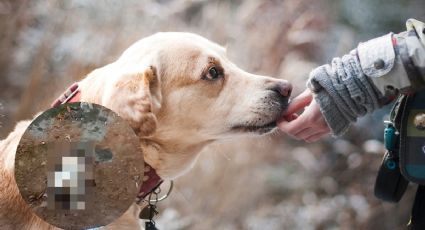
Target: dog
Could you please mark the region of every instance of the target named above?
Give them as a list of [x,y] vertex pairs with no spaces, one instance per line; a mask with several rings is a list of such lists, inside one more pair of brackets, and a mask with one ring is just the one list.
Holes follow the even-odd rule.
[[[292,87],[287,81],[248,73],[239,68],[227,58],[225,48],[200,36],[189,33],[166,32],[152,35],[142,39],[131,46],[114,62],[91,72],[78,84],[81,89],[81,101],[100,104],[114,111],[127,121],[140,139],[140,145],[143,150],[145,161],[153,167],[159,176],[165,180],[172,180],[188,171],[195,162],[201,150],[207,145],[218,140],[244,135],[262,135],[274,132],[277,121],[287,107]],[[21,136],[31,121],[21,121],[16,126],[13,132],[0,142],[0,229],[56,229],[34,215],[21,197],[14,179],[14,164],[15,152]],[[140,229],[138,218],[139,207],[134,203],[125,214],[109,225],[106,229]]]

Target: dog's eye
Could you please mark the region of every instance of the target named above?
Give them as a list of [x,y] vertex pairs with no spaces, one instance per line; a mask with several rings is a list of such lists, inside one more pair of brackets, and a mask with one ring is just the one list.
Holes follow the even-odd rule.
[[215,80],[219,78],[222,74],[218,71],[216,67],[212,67],[208,69],[208,72],[205,77],[208,80]]

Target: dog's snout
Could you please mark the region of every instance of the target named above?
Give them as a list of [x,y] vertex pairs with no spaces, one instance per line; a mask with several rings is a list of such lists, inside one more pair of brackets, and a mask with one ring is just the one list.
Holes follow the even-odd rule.
[[285,97],[289,97],[292,91],[292,86],[289,82],[285,81],[280,81],[276,83],[275,83],[273,87],[270,89]]

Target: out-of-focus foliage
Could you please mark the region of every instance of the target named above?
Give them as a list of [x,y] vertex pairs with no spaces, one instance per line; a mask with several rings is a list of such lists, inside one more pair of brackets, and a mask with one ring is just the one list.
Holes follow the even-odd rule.
[[[302,90],[309,72],[313,67],[329,62],[333,56],[344,54],[356,47],[357,43],[391,31],[396,32],[404,30],[404,23],[410,16],[425,21],[425,2],[421,0],[289,0],[281,1],[233,0],[155,0],[98,1],[76,0],[0,0],[0,106],[0,137],[5,137],[19,120],[30,117],[38,111],[46,109],[49,103],[73,81],[83,78],[85,74],[116,59],[126,47],[143,37],[159,31],[188,31],[200,34],[220,44],[227,46],[228,54],[233,61],[247,71],[288,79],[295,85],[295,95]],[[383,149],[381,141],[382,117],[389,109],[385,109],[359,121],[344,138],[334,139],[330,138],[314,144],[308,144],[291,140],[285,136],[233,140],[214,144],[205,149],[193,170],[176,181],[176,188],[169,199],[160,205],[160,214],[157,223],[161,229],[400,229],[407,223],[414,192],[413,185],[399,204],[385,204],[373,197],[373,185]]]

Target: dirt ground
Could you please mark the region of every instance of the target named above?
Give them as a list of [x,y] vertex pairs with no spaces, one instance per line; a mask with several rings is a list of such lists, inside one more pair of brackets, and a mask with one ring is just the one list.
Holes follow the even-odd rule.
[[[107,225],[120,216],[130,207],[139,191],[143,176],[143,155],[139,146],[138,138],[127,123],[110,110],[96,106],[90,108],[79,103],[58,107],[47,111],[34,120],[23,136],[18,147],[15,164],[15,177],[22,196],[38,216],[50,223],[65,229],[84,229],[92,227]],[[67,201],[56,200],[56,192],[49,193],[48,172],[60,172],[65,169],[58,170],[58,167],[67,167],[62,164],[62,157],[68,157],[72,156],[71,150],[77,152],[81,150],[85,151],[81,157],[86,160],[84,165],[77,165],[85,168],[84,177],[79,179],[84,181],[78,187],[85,190],[78,194],[67,194]],[[73,196],[84,202],[85,206],[83,209],[69,209],[69,197]],[[111,156],[105,158],[105,151],[109,152]],[[52,190],[60,189],[55,185]],[[67,208],[61,206],[68,204]],[[88,176],[91,180],[87,180]]]

